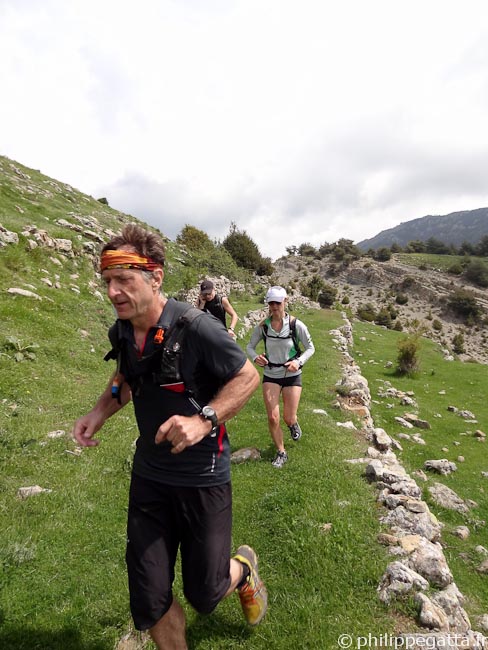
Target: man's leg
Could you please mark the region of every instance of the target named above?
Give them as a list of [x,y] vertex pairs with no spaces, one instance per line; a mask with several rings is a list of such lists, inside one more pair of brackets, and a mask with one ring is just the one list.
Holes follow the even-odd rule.
[[181,605],[174,599],[170,608],[166,613],[149,631],[150,635],[157,646],[158,650],[187,650],[187,646],[185,632],[185,616]]
[[185,632],[185,620],[183,611],[172,595],[172,585],[174,577],[174,569],[178,547],[178,526],[173,513],[172,489],[156,482],[133,475],[129,495],[129,502],[126,557],[128,573],[131,611],[136,629],[149,631],[159,648],[174,650],[186,649]]

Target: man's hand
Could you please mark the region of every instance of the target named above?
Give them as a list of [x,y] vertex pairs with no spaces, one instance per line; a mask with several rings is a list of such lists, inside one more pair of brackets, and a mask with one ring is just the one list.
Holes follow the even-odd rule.
[[170,418],[160,426],[155,437],[156,444],[159,444],[165,440],[169,441],[173,445],[172,453],[180,453],[188,447],[196,444],[212,431],[212,423],[206,420],[199,415],[189,417],[185,416],[175,415]]
[[80,445],[84,447],[90,447],[97,446],[100,441],[91,437],[100,429],[103,423],[97,415],[91,412],[76,421],[73,428],[72,435],[73,439]]

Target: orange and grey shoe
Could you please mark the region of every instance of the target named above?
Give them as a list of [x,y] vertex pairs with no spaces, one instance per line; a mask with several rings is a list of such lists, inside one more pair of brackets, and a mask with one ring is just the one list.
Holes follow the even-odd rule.
[[242,545],[237,550],[236,555],[232,558],[249,567],[249,574],[244,585],[237,590],[240,600],[242,609],[247,622],[252,626],[258,625],[266,614],[267,608],[267,591],[265,586],[258,573],[258,559],[256,553],[250,546]]

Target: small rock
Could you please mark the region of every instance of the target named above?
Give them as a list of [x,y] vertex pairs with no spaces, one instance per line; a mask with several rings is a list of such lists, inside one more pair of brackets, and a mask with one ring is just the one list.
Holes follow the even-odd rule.
[[478,566],[477,571],[483,575],[488,574],[488,559],[482,562],[481,565]]
[[66,435],[66,432],[63,430],[56,430],[48,433],[47,436],[49,438],[57,438],[62,437]]
[[467,539],[469,537],[470,533],[469,528],[465,526],[457,526],[452,532],[453,535],[463,540]]
[[44,488],[38,485],[33,486],[22,487],[17,490],[17,496],[23,499],[39,494],[44,493],[48,493],[52,491],[52,490]]
[[438,473],[443,475],[447,475],[453,472],[458,470],[455,464],[447,459],[440,459],[438,460],[428,460],[424,462],[424,467],[429,470],[432,470]]
[[239,464],[245,462],[249,460],[261,460],[261,455],[258,449],[254,447],[249,448],[243,448],[236,451],[231,454],[231,463]]
[[332,523],[325,523],[320,525],[320,532],[323,534],[328,534],[332,529]]

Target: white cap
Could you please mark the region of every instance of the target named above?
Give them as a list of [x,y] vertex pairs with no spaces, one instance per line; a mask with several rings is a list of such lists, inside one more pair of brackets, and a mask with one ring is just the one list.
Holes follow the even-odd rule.
[[281,303],[287,298],[287,294],[285,289],[280,286],[272,286],[267,292],[265,298],[265,303],[273,302],[277,302]]

